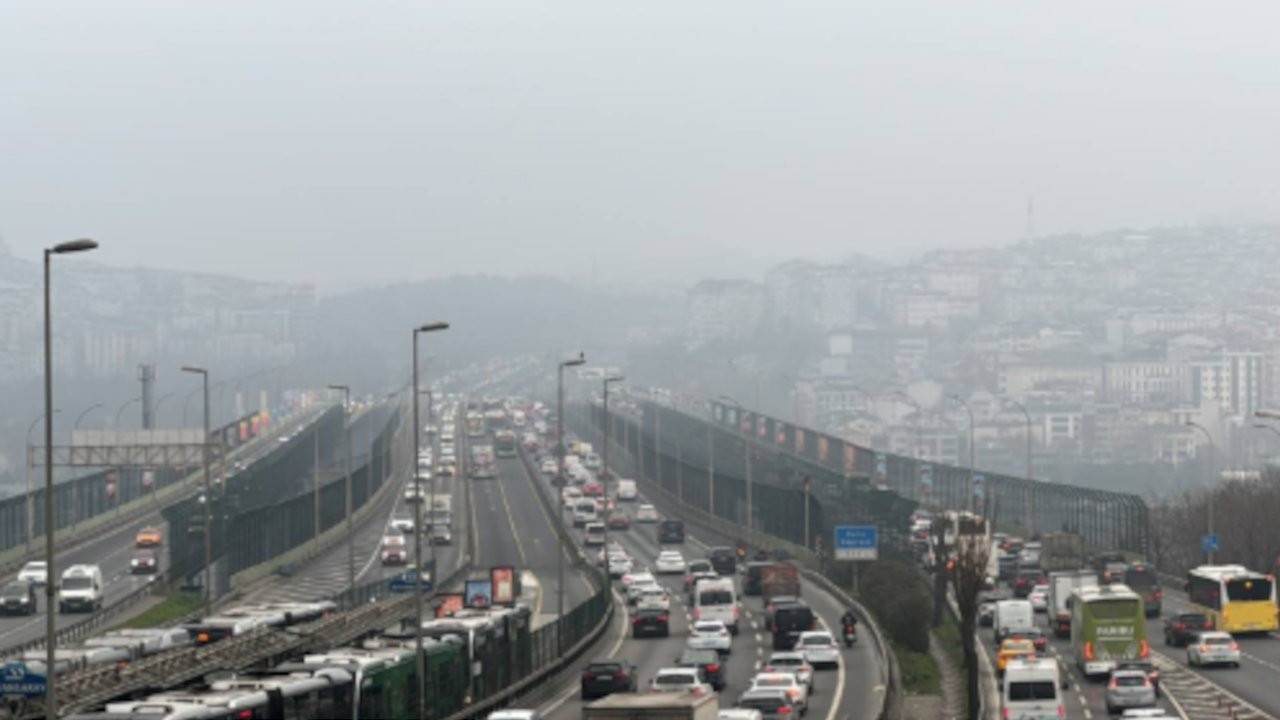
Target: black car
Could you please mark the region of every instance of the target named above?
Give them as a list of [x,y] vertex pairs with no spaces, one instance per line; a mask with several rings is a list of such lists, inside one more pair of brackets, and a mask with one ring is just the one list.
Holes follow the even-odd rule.
[[660,544],[683,544],[685,540],[685,530],[683,521],[671,519],[667,519],[660,522],[657,532],[657,539]]
[[610,658],[593,660],[581,674],[581,696],[583,700],[590,700],[606,696],[615,692],[637,692],[637,668],[627,660]]
[[654,608],[637,610],[632,615],[632,637],[636,638],[652,636],[665,637],[670,636],[669,623],[669,615],[668,611]]
[[712,686],[714,690],[719,691],[724,690],[725,682],[724,665],[718,653],[713,650],[688,649],[684,650],[680,657],[676,661],[675,665],[683,667],[696,667],[700,669],[706,682]]
[[1174,614],[1166,618],[1164,624],[1164,637],[1166,645],[1185,646],[1196,638],[1201,631],[1214,629],[1212,619],[1203,613],[1191,612]]
[[36,584],[25,580],[15,580],[6,584],[0,591],[0,614],[7,615],[30,615],[38,612],[37,589]]
[[773,650],[793,650],[801,633],[817,628],[815,613],[806,605],[799,601],[776,606],[772,620]]
[[801,602],[799,597],[786,595],[779,595],[772,598],[765,607],[764,612],[764,626],[767,631],[773,631],[773,621],[774,613],[779,606]]
[[736,553],[732,548],[726,547],[712,547],[708,553],[708,557],[714,570],[722,576],[732,576],[736,571]]
[[1036,584],[1042,582],[1042,573],[1038,567],[1020,567],[1013,583],[1013,593],[1015,598],[1024,599],[1029,596]]
[[743,595],[749,595],[756,596],[761,594],[761,582],[763,569],[775,564],[771,562],[753,561],[747,563],[743,586]]

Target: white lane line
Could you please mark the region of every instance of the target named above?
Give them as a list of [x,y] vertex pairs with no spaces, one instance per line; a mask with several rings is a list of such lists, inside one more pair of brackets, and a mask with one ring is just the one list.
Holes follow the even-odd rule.
[[[844,653],[840,653],[837,662],[837,682],[830,708],[825,720],[835,720],[841,709],[842,699],[846,681]],[[824,619],[818,614],[818,620],[824,630],[834,636]]]

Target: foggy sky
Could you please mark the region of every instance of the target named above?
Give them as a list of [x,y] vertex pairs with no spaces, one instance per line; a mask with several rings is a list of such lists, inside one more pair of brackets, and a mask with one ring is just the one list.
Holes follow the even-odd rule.
[[755,273],[772,261],[796,255],[833,259],[857,251],[897,260],[929,248],[1004,244],[1024,234],[1027,196],[1035,196],[1036,230],[1046,233],[1212,221],[1276,221],[1278,4],[1274,2],[818,2],[668,1],[358,2],[326,0],[169,2],[29,1],[0,4],[0,234],[15,252],[34,259],[43,245],[86,234],[104,242],[96,260],[320,283],[323,288],[463,272],[546,273],[612,282]]

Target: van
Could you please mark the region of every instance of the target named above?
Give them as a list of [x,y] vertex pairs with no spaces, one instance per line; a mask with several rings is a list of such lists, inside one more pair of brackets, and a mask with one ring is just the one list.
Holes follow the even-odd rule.
[[818,629],[817,620],[811,608],[799,601],[783,602],[774,607],[769,621],[769,628],[773,635],[772,646],[774,650],[790,651],[794,648],[800,635],[804,632]]
[[738,611],[736,593],[732,578],[711,579],[698,581],[694,591],[694,620],[705,621],[722,621],[734,636],[738,633]]
[[573,526],[580,529],[589,523],[593,523],[598,521],[598,517],[597,508],[594,500],[588,499],[576,501],[573,512]]
[[58,596],[59,611],[64,614],[76,611],[87,612],[94,612],[102,608],[105,586],[102,571],[98,565],[79,564],[70,566],[62,575]]
[[1046,658],[1012,659],[1006,668],[1001,695],[1002,717],[1008,720],[1039,720],[1043,718],[1065,717],[1065,710],[1062,695],[1063,683],[1061,679],[1058,665],[1054,660]]
[[618,479],[617,484],[616,497],[618,501],[635,501],[638,497],[637,485],[635,480],[627,479]]
[[1001,600],[996,603],[993,618],[994,643],[998,647],[1003,639],[1013,632],[1035,628],[1034,611],[1031,602],[1027,600]]
[[657,534],[657,540],[659,544],[683,544],[685,540],[684,521],[673,519],[667,519],[660,522]]
[[604,546],[606,539],[606,531],[604,523],[589,523],[585,525],[583,545],[589,547],[593,547]]

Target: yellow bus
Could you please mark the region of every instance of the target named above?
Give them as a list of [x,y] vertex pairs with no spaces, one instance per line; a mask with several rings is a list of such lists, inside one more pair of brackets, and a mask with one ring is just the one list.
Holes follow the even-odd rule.
[[1191,604],[1211,618],[1215,629],[1231,633],[1256,633],[1271,632],[1280,629],[1280,614],[1278,610],[1274,577],[1249,570],[1241,565],[1199,566],[1188,573],[1187,591]]

